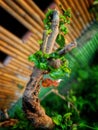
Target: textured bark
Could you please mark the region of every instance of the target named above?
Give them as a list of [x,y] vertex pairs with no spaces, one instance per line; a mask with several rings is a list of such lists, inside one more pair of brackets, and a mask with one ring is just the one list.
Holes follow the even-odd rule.
[[32,75],[31,76],[30,80],[27,85],[26,89],[23,96],[23,109],[28,119],[31,120],[31,121],[34,126],[34,127],[39,128],[48,129],[52,129],[54,125],[51,118],[46,115],[44,109],[41,107],[40,102],[38,98],[38,94],[40,89],[40,87],[39,83],[43,76],[43,71],[38,69],[38,68],[35,67]]

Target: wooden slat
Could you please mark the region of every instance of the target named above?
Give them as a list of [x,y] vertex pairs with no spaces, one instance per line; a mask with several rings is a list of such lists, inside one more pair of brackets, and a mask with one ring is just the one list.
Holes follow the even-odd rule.
[[[29,58],[27,57],[29,56],[24,53],[26,52],[23,52],[23,48],[20,46],[21,47],[17,49],[14,43],[12,42],[14,41],[12,41],[8,38],[1,34],[0,35],[0,39],[1,37],[2,41],[0,41],[0,45],[1,45],[12,51],[15,51],[13,52],[20,56],[24,58],[25,59]],[[17,46],[19,46],[18,44]]]
[[5,66],[5,68],[3,67],[4,68],[0,68],[2,70],[6,72],[4,73],[9,72],[11,73],[14,72],[12,73],[17,75],[18,74],[25,77],[29,77],[30,75],[30,74],[26,72],[25,74],[24,71],[22,73],[17,67],[17,70],[13,69],[13,67]]
[[86,15],[90,23],[92,21],[91,17],[89,13],[83,0],[79,0],[81,6],[84,11],[85,14],[86,12]]
[[0,80],[0,89],[12,91],[15,92],[13,91],[18,91],[19,89],[16,85],[12,84],[10,84],[2,83]]
[[[27,82],[19,81],[18,79],[18,82],[15,78],[14,80],[7,76],[0,75],[0,81],[4,81],[5,83],[8,82],[10,82],[7,84],[19,84],[23,86],[25,86]],[[3,77],[2,78],[2,76],[3,76]]]
[[36,30],[33,26],[26,21],[24,20],[26,19],[24,19],[11,8],[3,1],[0,1],[0,4],[2,8],[3,8],[8,12],[14,17],[28,29],[34,33],[39,36],[40,39],[42,37],[41,33]]
[[[30,76],[31,72],[31,71],[24,69],[26,68],[20,67],[18,67],[10,64],[4,67],[6,68],[10,71],[12,71],[16,73],[19,73],[20,75],[27,76],[27,77]],[[15,65],[16,65],[16,64],[15,63]]]
[[37,14],[39,14],[39,15],[43,20],[45,17],[45,15],[44,14],[34,2],[30,0],[26,0],[26,1],[29,5],[30,6],[34,9]]
[[[15,3],[13,2],[15,1],[9,0],[3,0],[13,9],[22,17],[27,21],[34,27],[36,27],[34,28],[40,31],[41,33],[42,31],[43,30],[41,26],[38,26],[40,25],[36,23],[26,12]],[[32,2],[31,1],[31,3],[32,3]]]
[[13,82],[15,83],[13,83],[9,81],[0,79],[0,84],[2,84],[6,86],[13,86],[13,88],[18,86],[18,83]]
[[14,0],[27,12],[28,12],[29,15],[37,22],[43,27],[43,23],[41,17],[35,12],[33,8],[32,8],[23,0]]
[[3,77],[5,76],[7,78],[18,81],[26,83],[24,82],[26,82],[28,81],[20,79],[19,78],[14,75],[13,75],[6,73],[1,72],[1,69],[0,71],[0,77],[4,76]]
[[75,6],[74,7],[76,6],[77,8],[74,10],[78,9],[77,10],[79,13],[79,17],[80,21],[83,25],[83,28],[86,28],[86,23],[87,25],[89,21],[88,21],[87,17],[85,17],[83,9],[83,7],[81,7],[79,1],[76,2],[75,0],[71,1],[73,0],[70,1],[73,2]]
[[[9,55],[10,56],[14,57],[15,58],[28,65],[33,66],[33,64],[29,62],[25,59],[24,59],[18,55],[18,51],[16,49],[15,52],[16,52],[15,54],[11,47],[10,46],[10,50],[7,45],[6,48],[4,45],[3,47],[4,42],[2,41],[0,41],[0,47],[1,51],[2,51]],[[1,45],[1,44],[2,44],[3,45]]]
[[[12,58],[12,60],[10,62],[14,67],[16,63],[17,68],[18,67],[19,69],[19,67],[26,70],[28,72],[32,71],[33,67],[28,65],[23,62],[22,62],[16,58]],[[33,61],[32,64],[34,67]]]
[[[0,26],[0,32],[8,38],[13,41],[10,41],[10,45],[12,43],[13,46],[13,43],[14,43],[14,45],[16,48],[21,49],[21,47],[23,52],[26,53],[28,55],[30,54],[31,51],[33,53],[33,50],[31,50],[31,48],[26,44],[23,43],[23,41],[17,37],[16,36],[4,28],[4,27]],[[12,42],[14,42],[12,43]]]
[[[93,4],[93,0],[92,1],[90,4],[90,2],[91,0],[86,0],[84,1],[87,9],[89,9],[92,4]],[[90,14],[92,19],[93,21],[95,17],[94,14],[90,13],[92,14]]]
[[[74,14],[74,13],[71,7],[66,0],[61,0],[61,4],[63,5],[65,9],[71,8],[72,17],[72,21],[71,22],[73,25],[73,27],[76,31],[75,32],[79,35],[82,27],[80,25],[77,21],[75,17],[76,17]],[[74,22],[76,24],[73,24]],[[75,25],[76,25],[76,26],[75,27]]]
[[13,59],[9,62],[11,63],[6,66],[14,66],[15,69],[18,68],[18,70],[24,71],[25,74],[25,72],[29,74],[32,72],[33,68],[33,66],[31,69],[31,67],[24,64],[18,60],[17,59]]

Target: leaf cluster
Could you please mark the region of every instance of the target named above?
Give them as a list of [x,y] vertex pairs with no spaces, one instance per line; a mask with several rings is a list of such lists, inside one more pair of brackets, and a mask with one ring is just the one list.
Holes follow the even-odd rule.
[[[65,36],[68,32],[68,28],[67,30],[66,24],[69,24],[70,22],[71,12],[70,14],[71,10],[70,9],[66,10],[65,11],[62,7],[61,10],[62,8],[62,14],[60,14],[59,30],[59,33],[56,39],[57,44],[61,47],[60,48],[64,47],[65,45],[65,41],[64,34]],[[52,9],[48,9],[47,14],[46,12],[46,16],[43,22],[44,22],[45,28],[47,31],[47,35],[51,33],[52,32],[51,27],[53,15],[53,10]]]
[[[66,74],[68,77],[71,71],[68,67],[68,60],[66,60],[66,59],[63,55],[62,57],[56,52],[54,52],[50,54],[44,53],[42,51],[38,51],[34,54],[30,55],[28,59],[30,59],[28,60],[34,62],[36,67],[43,70],[47,70],[49,72],[49,76],[54,79],[58,79],[62,77]],[[49,61],[50,63],[52,58],[52,60],[55,59],[60,59],[62,62],[62,64],[58,69],[53,67],[54,66],[49,65]]]

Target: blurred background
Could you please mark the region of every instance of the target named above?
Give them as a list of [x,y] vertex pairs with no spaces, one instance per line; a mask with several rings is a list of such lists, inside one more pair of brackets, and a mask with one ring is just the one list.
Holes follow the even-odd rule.
[[[70,18],[71,24],[67,25],[68,29],[68,34],[65,35],[66,45],[70,44],[71,42],[76,41],[77,43],[77,47],[67,54],[66,53],[66,57],[69,61],[69,67],[71,68],[71,72],[70,77],[62,77],[62,80],[58,88],[52,88],[54,87],[46,88],[41,87],[41,91],[39,96],[42,104],[46,111],[50,116],[54,116],[53,119],[56,125],[56,130],[65,130],[69,129],[76,130],[86,130],[93,129],[98,130],[98,111],[97,113],[98,107],[98,103],[97,99],[98,95],[98,42],[98,12],[97,14],[98,8],[98,1],[96,0],[46,0],[48,1],[42,0],[0,0],[0,61],[0,121],[5,120],[5,110],[8,110],[9,116],[14,118],[18,118],[23,121],[23,115],[19,118],[20,113],[24,114],[21,111],[22,106],[21,99],[27,83],[33,70],[34,64],[28,61],[28,56],[35,52],[39,50],[38,40],[42,39],[43,32],[44,28],[43,19],[45,18],[45,14],[48,8],[60,10],[60,4],[65,9],[71,9],[71,20]],[[23,123],[24,127],[23,128],[21,123],[13,129],[25,129],[28,128],[28,124],[25,126],[26,119]],[[70,113],[68,114],[68,120],[65,113]],[[5,128],[6,129],[12,129],[12,128]],[[56,45],[55,49],[58,47]],[[65,122],[65,117],[66,117],[66,121]],[[2,126],[1,129],[4,129]]]

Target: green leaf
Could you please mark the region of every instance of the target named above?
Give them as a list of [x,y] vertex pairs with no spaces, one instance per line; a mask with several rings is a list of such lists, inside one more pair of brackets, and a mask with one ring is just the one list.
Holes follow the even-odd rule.
[[71,112],[64,114],[64,118],[69,119],[72,114]]
[[64,15],[60,15],[60,19],[61,21],[64,20],[62,21],[66,22],[66,17]]
[[42,40],[38,40],[38,42],[40,45],[44,42]]
[[78,73],[81,79],[82,78],[83,79],[87,79],[89,75],[87,71],[81,70],[79,70]]
[[53,30],[49,29],[46,31],[46,35],[50,34],[52,31]]
[[71,16],[71,9],[69,8],[68,10],[64,10],[64,15],[70,18]]
[[46,59],[50,57],[50,54],[44,53],[44,58],[46,58]]
[[61,125],[62,120],[62,116],[60,115],[58,115],[52,118],[54,123],[59,126]]
[[78,130],[77,125],[78,124],[73,124],[72,126],[72,130]]
[[36,60],[36,56],[33,54],[29,56],[28,59],[30,61],[31,61],[35,62]]
[[47,70],[48,67],[46,63],[44,63],[40,62],[38,66],[40,69]]
[[49,74],[51,78],[55,79],[59,79],[63,77],[65,74],[61,69],[57,69],[51,72],[49,73],[51,74]]
[[65,39],[63,35],[62,34],[58,34],[57,38],[56,39],[57,44],[60,45],[61,48],[64,47],[65,43]]
[[35,65],[36,65],[40,64],[38,62],[37,56],[36,58],[35,54],[33,54],[29,56],[28,59],[30,61],[35,63]]
[[34,54],[37,58],[37,56],[42,56],[43,54],[43,52],[39,50],[40,51],[38,51]]
[[57,52],[52,52],[54,53],[51,53],[49,57],[52,58],[56,59],[60,57],[59,56]]
[[60,27],[61,32],[65,33],[64,34],[64,35],[68,33],[68,31],[67,27],[63,24],[61,24]]

